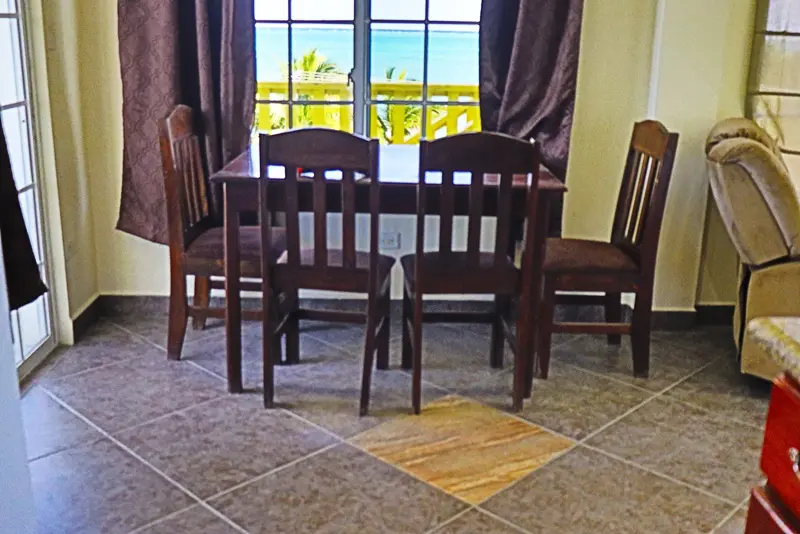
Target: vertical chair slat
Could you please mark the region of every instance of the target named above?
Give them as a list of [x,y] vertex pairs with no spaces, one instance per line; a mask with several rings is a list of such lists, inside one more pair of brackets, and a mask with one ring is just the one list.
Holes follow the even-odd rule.
[[322,267],[326,265],[328,260],[327,239],[326,186],[325,169],[313,169],[313,200],[314,222],[314,262],[316,267]]
[[479,263],[480,251],[480,241],[483,210],[484,182],[486,177],[484,173],[480,171],[473,171],[471,177],[468,222],[467,257],[467,264],[473,268],[477,267]]
[[299,202],[298,187],[298,173],[296,169],[287,166],[285,169],[285,203],[287,254],[288,265],[297,267],[300,263],[299,211],[298,202]]
[[454,196],[455,192],[454,181],[454,171],[451,169],[442,169],[440,216],[439,250],[443,252],[452,252],[452,238],[454,211]]
[[356,265],[355,220],[355,183],[354,172],[351,170],[344,170],[342,177],[342,236],[343,258],[343,267],[348,268],[354,268]]
[[198,136],[192,136],[191,154],[192,166],[195,170],[195,176],[196,196],[198,203],[198,212],[201,218],[207,216],[209,213],[208,199],[205,180],[202,163],[201,154],[201,150]]
[[[511,208],[513,175],[510,173],[502,173],[500,176],[500,182],[498,187],[497,206],[497,220],[495,244],[495,253],[494,262],[496,266],[501,264],[508,253],[509,247],[511,227]],[[535,174],[532,179],[538,179]]]

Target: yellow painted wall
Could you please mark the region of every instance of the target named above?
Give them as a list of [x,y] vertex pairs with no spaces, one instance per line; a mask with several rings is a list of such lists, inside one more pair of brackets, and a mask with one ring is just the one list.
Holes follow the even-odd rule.
[[[656,33],[658,0],[586,0],[574,128],[565,211],[565,233],[574,236],[607,238],[632,122],[648,116],[648,106],[670,127],[681,132],[682,142],[674,186],[669,202],[657,284],[656,307],[660,309],[691,309],[695,303],[706,209],[705,177],[701,142],[725,102],[732,102],[727,83],[746,62],[745,56],[738,61],[728,45],[741,37],[742,27],[733,23],[745,19],[751,0],[728,0],[729,11],[720,13],[718,0],[669,0],[664,6],[663,24]],[[58,141],[60,155],[68,154],[75,146],[74,172],[66,179],[74,180],[60,198],[67,209],[65,225],[77,228],[76,220],[90,224],[72,232],[73,256],[80,258],[70,271],[70,293],[78,293],[168,295],[167,249],[115,231],[119,201],[122,138],[121,131],[121,90],[117,52],[116,3],[99,0],[81,0],[73,12],[64,7],[75,0],[44,0],[52,5],[52,17],[63,17],[55,36],[68,41],[49,61],[62,77],[64,116],[59,127],[70,136]],[[652,93],[651,73],[654,40],[658,51],[657,92]],[[403,232],[403,244],[411,244],[414,236],[405,221],[394,221]],[[87,264],[84,270],[74,268],[83,262]]]

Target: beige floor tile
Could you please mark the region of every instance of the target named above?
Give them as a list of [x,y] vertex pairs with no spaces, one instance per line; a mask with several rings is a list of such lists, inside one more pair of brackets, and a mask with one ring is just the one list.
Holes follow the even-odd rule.
[[182,492],[108,440],[101,441],[62,451],[32,462],[30,468],[40,534],[123,534],[190,505],[194,502]]
[[465,508],[465,504],[347,445],[342,445],[275,473],[209,503],[252,534],[295,534],[311,532],[323,534],[423,534]]
[[714,534],[744,534],[746,525],[747,515],[747,506],[739,510],[727,521],[722,525],[712,532]]
[[626,534],[691,534],[710,531],[726,514],[731,506],[713,498],[590,450],[578,448],[552,462],[486,502],[482,507],[522,527],[533,534],[559,533],[564,534],[592,534],[603,533]]
[[695,486],[736,503],[740,502],[748,495],[750,488],[760,481],[759,462],[762,439],[762,430],[753,427],[720,419],[703,410],[692,408],[683,404],[658,398],[654,400],[590,440],[587,444],[625,458],[631,461]]
[[223,520],[201,506],[197,505],[168,519],[159,522],[136,533],[137,534],[237,534],[241,532],[235,529]]
[[556,455],[573,446],[571,441],[551,434],[534,425],[512,417],[497,410],[461,397],[450,396],[426,405],[420,416],[409,416],[393,420],[354,438],[351,443],[435,486],[472,504],[480,502],[546,463]]
[[520,534],[521,530],[511,526],[480,511],[473,509],[451,522],[434,531],[434,534]]

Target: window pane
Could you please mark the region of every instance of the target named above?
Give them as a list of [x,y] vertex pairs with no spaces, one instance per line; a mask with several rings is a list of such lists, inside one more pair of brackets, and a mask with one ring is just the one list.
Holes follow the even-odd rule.
[[352,100],[353,87],[347,83],[347,74],[352,70],[354,63],[354,31],[352,25],[311,25],[297,24],[292,29],[292,45],[293,60],[292,64],[293,100]]
[[49,328],[46,311],[46,301],[44,295],[35,301],[19,309],[18,314],[20,323],[21,335],[21,343],[24,356],[27,357],[49,336]]
[[426,115],[427,120],[426,139],[436,139],[460,133],[480,131],[480,108],[476,106],[440,105],[428,105]]
[[429,15],[429,20],[444,21],[452,21],[479,22],[480,18],[481,0],[430,0]]
[[312,105],[294,104],[292,113],[293,115],[293,128],[297,128],[313,126],[325,127],[349,132],[353,132],[353,104],[333,105]]
[[288,74],[289,70],[288,63],[288,24],[256,24],[256,75],[258,82],[257,99],[262,100],[288,100]]
[[376,19],[399,20],[424,20],[425,16],[425,0],[372,0],[371,5],[371,18]]
[[376,100],[421,100],[422,96],[423,64],[424,60],[424,24],[373,24],[371,30],[371,99]]
[[758,91],[800,92],[800,37],[765,36],[763,42],[760,43],[760,60],[756,67],[758,72],[754,79],[759,85],[751,89]]
[[35,195],[35,190],[31,189],[20,194],[19,199],[25,223],[36,258],[37,263],[42,263],[41,253],[41,249],[38,237],[38,218]]
[[422,110],[422,105],[390,104],[379,104],[370,106],[370,137],[379,139],[384,144],[418,144],[420,139]]
[[13,18],[0,19],[0,70],[3,80],[0,84],[0,105],[6,105],[24,100],[23,68],[21,62],[21,53],[17,19]]
[[448,100],[459,100],[462,95],[472,95],[476,101],[479,81],[478,62],[479,35],[476,26],[431,24],[429,28],[428,73],[428,84],[432,93],[445,91],[449,95]]
[[755,96],[752,101],[752,117],[773,136],[778,140],[780,146],[786,148],[794,150],[800,150],[800,97]]
[[288,0],[255,0],[254,9],[255,7],[255,20],[288,20]]
[[256,106],[255,132],[276,133],[289,129],[288,110],[288,105],[269,103],[258,103]]
[[10,156],[13,175],[18,190],[32,183],[32,172],[31,165],[27,114],[26,106],[9,108],[2,112],[1,118]]
[[354,0],[291,0],[291,18],[294,20],[354,20]]
[[792,32],[800,32],[800,4],[795,0],[763,0],[759,2],[761,10],[766,9],[766,14],[760,14],[758,18],[760,27],[766,22],[766,27],[761,28],[769,31]]
[[23,361],[23,356],[19,331],[19,320],[17,311],[12,311],[10,314],[11,321],[12,341],[15,364],[19,365]]
[[15,0],[0,0],[0,13],[15,13],[16,11]]

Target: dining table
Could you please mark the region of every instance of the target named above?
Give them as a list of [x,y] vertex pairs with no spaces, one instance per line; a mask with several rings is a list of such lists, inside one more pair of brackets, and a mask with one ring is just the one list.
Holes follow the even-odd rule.
[[[241,392],[242,313],[239,240],[240,215],[258,211],[258,186],[261,172],[258,145],[254,144],[209,178],[212,189],[221,188],[223,200],[226,348],[229,365],[228,387],[231,392]],[[419,151],[417,145],[381,145],[379,152],[379,172],[380,214],[417,215],[417,189],[419,182]],[[532,229],[534,233],[534,246],[532,266],[533,308],[530,341],[535,348],[536,327],[541,291],[542,271],[547,240],[550,208],[557,203],[568,189],[542,164],[538,178],[539,192],[535,223]],[[514,176],[512,188],[512,228],[522,228],[525,224],[528,175]],[[470,176],[454,173],[454,206],[456,215],[468,215]],[[281,194],[284,169],[280,167],[268,167],[268,177],[275,180],[275,191],[269,195],[271,212],[281,212],[285,195]],[[496,215],[498,176],[486,175],[484,179],[484,217]],[[428,213],[438,213],[440,183],[434,175],[425,178]],[[356,180],[356,213],[369,213],[368,179]],[[308,181],[298,183],[298,206],[300,211],[313,211],[312,183]],[[332,180],[326,192],[326,205],[333,214],[341,204],[341,187]],[[526,397],[530,397],[536,358],[531,349],[531,356],[526,363]]]

